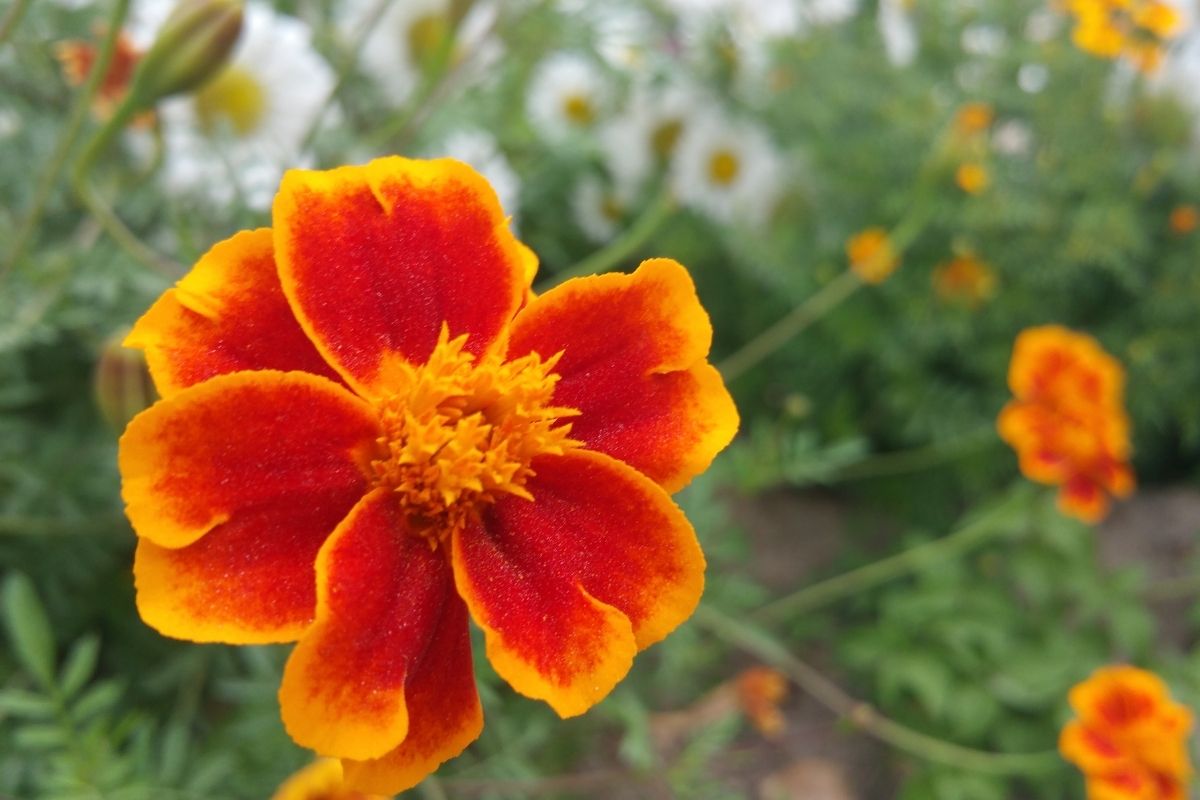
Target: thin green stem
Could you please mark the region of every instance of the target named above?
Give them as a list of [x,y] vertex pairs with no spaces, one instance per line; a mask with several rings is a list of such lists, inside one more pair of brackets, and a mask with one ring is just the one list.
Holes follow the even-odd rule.
[[1029,497],[1025,492],[1017,492],[1001,503],[979,515],[956,531],[940,539],[921,545],[805,587],[760,607],[751,616],[756,620],[770,621],[807,612],[840,599],[855,595],[902,576],[913,573],[930,564],[946,560],[978,547],[995,537],[1012,532],[1018,512],[1024,513]]
[[115,0],[107,25],[107,32],[96,59],[70,110],[67,121],[44,170],[35,188],[33,198],[24,220],[16,232],[12,247],[6,260],[0,267],[0,281],[4,280],[8,273],[19,261],[38,226],[50,195],[56,185],[79,135],[89,110],[92,99],[108,69],[115,51],[117,41],[128,10],[130,0]]
[[1036,775],[1056,769],[1060,763],[1057,752],[1023,753],[999,753],[965,747],[913,730],[882,715],[870,705],[851,696],[815,668],[794,656],[777,640],[740,619],[736,620],[705,604],[701,604],[693,618],[695,622],[721,640],[784,672],[804,691],[830,710],[870,735],[910,755],[929,761],[989,775]]
[[662,226],[672,216],[678,205],[668,187],[663,187],[641,214],[623,233],[603,247],[575,264],[551,276],[550,281],[554,286],[573,278],[607,272],[615,268],[635,254]]
[[853,272],[846,270],[720,363],[718,367],[726,382],[731,382],[762,361],[801,332],[817,321],[863,285],[861,281]]
[[129,256],[145,266],[173,280],[181,276],[185,271],[182,266],[160,254],[141,241],[121,220],[101,197],[88,178],[92,168],[98,157],[104,153],[135,114],[142,110],[142,105],[134,94],[127,94],[122,103],[104,125],[88,143],[72,170],[72,186],[77,197],[106,232]]
[[855,480],[907,473],[927,469],[978,451],[998,441],[994,426],[989,425],[964,435],[948,440],[910,449],[867,457],[859,461],[849,464],[836,472],[831,481]]
[[30,5],[30,0],[15,0],[9,9],[0,21],[0,45],[7,41],[19,24]]

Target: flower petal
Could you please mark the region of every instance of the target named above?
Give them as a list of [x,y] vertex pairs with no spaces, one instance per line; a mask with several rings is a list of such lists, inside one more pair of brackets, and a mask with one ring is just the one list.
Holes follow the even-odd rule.
[[589,451],[571,451],[561,456],[544,456],[532,462],[537,473],[526,485],[533,502],[510,495],[486,510],[481,521],[454,535],[453,560],[456,584],[476,621],[485,632],[488,656],[497,671],[519,692],[546,701],[563,717],[581,713],[604,697],[627,672],[635,652],[663,638],[693,612],[703,588],[704,559],[689,523],[664,490],[634,469],[607,456]]
[[717,371],[705,361],[711,342],[711,327],[686,270],[673,260],[657,259],[644,262],[633,275],[611,274],[569,281],[531,301],[514,319],[509,349],[510,359],[535,351],[544,358],[564,352],[555,370],[560,376],[553,402],[582,411],[573,421],[571,436],[591,448],[628,463],[673,492],[708,467],[715,455],[731,441],[738,427],[738,413]]
[[324,378],[302,372],[248,371],[215,377],[161,401],[132,420],[120,441],[119,461],[126,512],[137,534],[165,548],[183,548],[225,523],[236,522],[242,514],[261,521],[259,546],[266,546],[279,534],[276,520],[294,520],[296,508],[336,506],[347,512],[366,490],[365,464],[380,432],[376,418],[367,405],[340,386]]
[[285,175],[274,205],[275,244],[283,288],[301,324],[325,356],[353,386],[369,394],[389,358],[398,357],[422,364],[434,347],[444,323],[452,336],[469,334],[466,349],[479,355],[496,342],[525,296],[532,267],[527,253],[512,235],[491,186],[471,168],[453,160],[416,161],[393,157],[323,172],[294,170]]
[[144,350],[157,390],[164,397],[216,375],[243,370],[268,369],[301,370],[341,381],[300,328],[281,290],[275,264],[270,229],[244,231],[214,246],[175,287],[166,291],[135,325],[125,341],[126,346]]
[[410,533],[394,494],[377,488],[361,501],[327,541],[317,559],[317,621],[296,646],[285,668],[279,699],[286,729],[299,744],[342,759],[366,760],[388,755],[384,764],[349,765],[347,779],[357,782],[351,773],[360,771],[363,782],[403,782],[456,753],[477,735],[482,721],[471,672],[465,613],[455,591],[445,551],[431,549],[423,537]]

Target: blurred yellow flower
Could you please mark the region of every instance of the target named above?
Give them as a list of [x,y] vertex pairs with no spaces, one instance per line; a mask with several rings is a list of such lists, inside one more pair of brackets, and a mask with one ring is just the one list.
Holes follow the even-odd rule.
[[1076,20],[1071,39],[1081,50],[1103,58],[1114,59],[1124,56],[1143,72],[1151,72],[1157,69],[1162,60],[1165,42],[1178,34],[1182,26],[1182,17],[1178,9],[1164,0],[1067,0],[1066,9]]
[[1200,222],[1200,209],[1190,203],[1174,207],[1169,217],[1169,225],[1172,232],[1180,236],[1188,234],[1195,230]]
[[990,185],[990,175],[985,166],[976,162],[965,162],[958,167],[955,174],[955,182],[961,190],[969,194],[976,195],[981,193]]
[[944,301],[962,303],[974,308],[992,297],[995,291],[996,279],[993,270],[973,253],[967,252],[939,265],[934,271],[932,277],[936,293]]
[[871,227],[860,232],[849,239],[845,247],[851,270],[863,281],[872,284],[879,284],[888,278],[899,266],[900,260],[885,229],[878,227]]
[[743,671],[734,679],[739,703],[743,712],[756,729],[767,738],[776,738],[785,728],[785,720],[779,706],[786,697],[788,690],[788,681],[785,675],[770,667],[756,666]]

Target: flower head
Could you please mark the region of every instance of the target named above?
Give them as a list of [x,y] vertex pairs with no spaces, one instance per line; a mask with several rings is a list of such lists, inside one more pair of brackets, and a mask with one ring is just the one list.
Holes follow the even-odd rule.
[[986,167],[978,162],[967,162],[960,165],[955,172],[955,182],[961,190],[969,194],[976,195],[981,193],[990,185],[990,176]]
[[756,666],[743,671],[734,679],[739,703],[746,716],[758,731],[768,738],[776,737],[784,730],[785,720],[779,707],[788,694],[788,682],[786,676],[775,669],[763,666]]
[[1124,372],[1120,364],[1091,337],[1054,324],[1024,330],[1017,338],[1007,378],[1015,399],[1005,406],[998,419],[999,435],[1017,451],[1021,470],[1030,480],[1060,486],[1059,505],[1063,512],[1091,523],[1106,516],[1111,496],[1125,497],[1134,489],[1134,477],[1128,461],[1130,455],[1129,424],[1123,405]]
[[538,65],[529,82],[526,104],[529,117],[549,139],[563,139],[591,131],[602,119],[610,102],[611,90],[607,78],[596,63],[580,54],[569,52],[560,52],[549,55]]
[[1195,230],[1200,222],[1200,210],[1195,205],[1185,204],[1175,207],[1171,212],[1169,218],[1169,226],[1172,232],[1179,236],[1184,236]]
[[[100,81],[92,101],[92,112],[98,119],[108,119],[126,95],[135,70],[144,53],[126,33],[122,31],[117,34],[112,56],[107,71]],[[94,42],[81,40],[67,40],[57,44],[54,51],[66,83],[73,87],[82,86],[97,59],[98,48]],[[141,126],[152,122],[152,114],[143,114],[136,120]]]
[[1187,708],[1171,700],[1166,685],[1153,673],[1129,666],[1113,666],[1099,669],[1085,681],[1073,687],[1069,695],[1069,702],[1076,715],[1061,731],[1059,748],[1064,758],[1077,765],[1085,775],[1089,800],[1184,800],[1192,772],[1186,749],[1186,740],[1193,723],[1192,714]]
[[994,119],[994,111],[990,104],[983,102],[969,102],[959,108],[955,116],[953,125],[956,133],[962,137],[970,137],[986,131],[991,125]]
[[900,263],[899,257],[886,230],[879,227],[870,227],[856,234],[848,240],[845,247],[850,268],[862,281],[872,284],[882,283],[897,269]]
[[1090,54],[1109,59],[1124,57],[1144,72],[1153,72],[1161,64],[1165,43],[1179,33],[1183,19],[1179,10],[1166,0],[1067,0],[1066,9],[1076,20],[1071,39],[1078,48]]
[[296,641],[279,690],[284,725],[296,742],[341,761],[351,789],[391,793],[411,786],[478,737],[483,721],[472,674],[468,616],[483,629],[488,659],[517,692],[546,701],[562,716],[578,715],[603,698],[628,671],[636,652],[663,638],[692,613],[702,591],[704,560],[690,525],[671,498],[732,439],[737,411],[707,355],[712,331],[685,268],[668,259],[647,260],[635,272],[572,280],[535,298],[529,291],[537,260],[511,233],[493,191],[477,173],[458,161],[385,158],[360,167],[287,172],[273,206],[273,228],[242,232],[212,249],[137,322],[126,343],[143,349],[162,400],[129,423],[119,455],[127,513],[139,540],[134,568],[139,612],[149,625],[176,638],[237,643]]
[[976,307],[990,298],[995,290],[996,281],[995,274],[988,265],[971,252],[965,252],[938,266],[933,273],[933,282],[935,290],[939,297],[945,301],[961,303],[971,307]]

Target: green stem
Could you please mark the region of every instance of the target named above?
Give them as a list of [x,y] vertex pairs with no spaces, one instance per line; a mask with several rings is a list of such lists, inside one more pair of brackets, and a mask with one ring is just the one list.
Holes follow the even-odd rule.
[[114,140],[136,113],[143,109],[142,104],[134,94],[127,94],[120,105],[106,123],[88,143],[72,171],[72,186],[77,197],[113,240],[131,257],[145,266],[173,280],[179,278],[185,271],[181,265],[163,256],[142,242],[119,218],[90,183],[88,177],[96,159],[109,148]]
[[30,5],[29,0],[15,0],[8,11],[0,21],[0,45],[8,40],[17,27]]
[[1023,512],[1028,500],[1027,492],[1016,492],[1010,497],[943,538],[921,545],[805,587],[760,607],[751,616],[756,619],[767,621],[800,614],[846,597],[855,595],[901,576],[915,572],[925,566],[954,557],[982,545],[994,537],[1010,532],[1016,511]]
[[862,282],[853,272],[846,270],[780,319],[719,364],[718,368],[727,383],[734,380],[759,363],[823,316],[862,286]]
[[620,236],[582,260],[550,277],[551,284],[556,285],[573,278],[607,272],[613,269],[636,253],[666,222],[677,208],[677,204],[671,191],[665,186],[647,206],[642,213]]
[[1,282],[20,259],[40,221],[45,205],[65,166],[71,150],[75,144],[90,108],[91,101],[110,65],[128,8],[130,0],[115,0],[107,25],[107,32],[96,59],[85,82],[77,94],[66,123],[35,189],[30,207],[14,238],[14,242],[7,259],[0,268]]
[[831,481],[854,480],[907,473],[933,467],[979,450],[998,441],[994,426],[988,425],[970,433],[949,440],[911,449],[871,456],[846,466],[836,472]]
[[694,621],[720,639],[788,675],[800,688],[827,708],[868,734],[910,755],[933,762],[989,775],[1033,775],[1055,770],[1061,764],[1056,751],[1034,753],[999,753],[969,748],[930,736],[902,725],[884,716],[868,704],[851,696],[809,664],[795,657],[778,641],[740,619],[736,620],[703,603],[693,617]]

